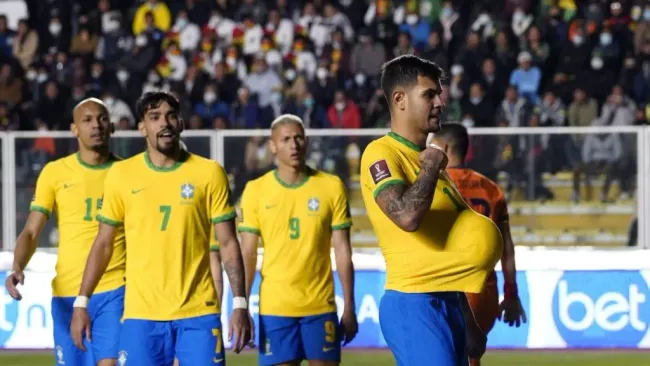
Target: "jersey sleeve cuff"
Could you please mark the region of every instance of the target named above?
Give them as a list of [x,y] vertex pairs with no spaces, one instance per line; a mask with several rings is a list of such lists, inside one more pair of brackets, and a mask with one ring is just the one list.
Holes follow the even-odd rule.
[[393,179],[380,184],[380,185],[375,188],[373,195],[375,199],[381,192],[387,188],[388,188],[395,185],[404,185],[406,184],[404,180],[400,179]]
[[254,234],[259,236],[261,233],[259,229],[254,228],[240,225],[237,230],[239,233],[244,232],[246,232]]
[[220,216],[214,217],[211,220],[212,224],[215,224],[231,220],[235,219],[237,215],[235,210],[231,212]]
[[112,226],[117,227],[122,225],[123,223],[119,221],[113,220],[101,215],[97,215],[96,218],[96,220],[102,223]]
[[211,245],[209,249],[210,249],[211,252],[218,251],[220,251],[220,245]]
[[348,229],[352,226],[352,222],[346,222],[336,225],[334,225],[331,227],[332,231]]
[[51,214],[50,210],[44,207],[36,205],[31,205],[30,207],[30,211],[39,212],[43,213],[44,214],[49,218],[49,217]]

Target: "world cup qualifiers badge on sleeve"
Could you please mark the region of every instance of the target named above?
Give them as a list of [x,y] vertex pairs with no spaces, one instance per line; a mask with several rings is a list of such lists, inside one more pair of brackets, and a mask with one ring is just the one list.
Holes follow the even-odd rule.
[[385,159],[381,159],[370,166],[370,172],[372,177],[375,184],[377,184],[383,180],[388,178],[392,176],[389,168],[387,163]]

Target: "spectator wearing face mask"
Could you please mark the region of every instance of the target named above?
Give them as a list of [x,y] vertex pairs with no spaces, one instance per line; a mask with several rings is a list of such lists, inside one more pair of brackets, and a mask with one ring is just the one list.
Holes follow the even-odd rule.
[[133,115],[131,110],[126,102],[120,99],[116,98],[114,93],[108,90],[103,93],[102,101],[103,100],[109,113],[111,123],[117,125],[121,118],[127,118],[131,127],[135,126],[135,119]]
[[54,15],[50,20],[48,27],[48,31],[46,36],[44,36],[40,46],[41,50],[48,53],[68,50],[70,43],[70,37],[69,30],[64,29],[63,24],[61,19],[58,15]]
[[149,44],[149,40],[147,36],[142,33],[135,38],[134,44],[130,52],[125,54],[119,63],[132,73],[136,73],[142,75],[146,75],[149,71],[155,62],[157,54],[157,50],[154,45]]
[[560,53],[557,67],[557,71],[560,72],[571,75],[576,75],[589,65],[591,57],[591,49],[584,31],[582,28],[575,29],[574,34],[570,39],[570,43],[564,46],[564,47]]
[[430,24],[419,17],[419,15],[414,11],[409,11],[404,19],[404,23],[400,27],[400,31],[405,32],[409,34],[412,41],[413,46],[417,49],[423,49],[427,44],[428,37],[430,33]]
[[361,115],[358,106],[350,99],[348,99],[343,91],[339,89],[334,96],[334,103],[330,107],[327,113],[331,128],[347,128],[352,129],[361,128]]
[[218,99],[218,91],[215,84],[211,83],[206,86],[202,100],[195,105],[194,112],[201,117],[205,124],[213,120],[217,117],[226,117],[230,114],[228,105],[222,101]]

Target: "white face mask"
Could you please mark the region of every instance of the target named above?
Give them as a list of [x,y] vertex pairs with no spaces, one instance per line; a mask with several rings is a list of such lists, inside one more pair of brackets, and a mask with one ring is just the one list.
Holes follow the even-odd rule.
[[37,81],[40,83],[44,83],[48,78],[48,74],[44,72],[42,73],[40,73],[37,77]]
[[216,93],[212,91],[209,91],[204,94],[204,101],[208,104],[210,104],[214,102],[217,98]]
[[322,80],[326,79],[328,75],[328,70],[322,67],[320,68],[318,68],[316,74],[318,78]]
[[296,76],[296,74],[295,70],[292,69],[288,69],[285,74],[285,76],[287,79],[287,80],[291,81],[295,80]]
[[344,110],[345,108],[345,102],[337,102],[335,105],[336,110],[340,112]]
[[97,71],[92,71],[91,74],[93,78],[99,78],[101,76],[101,72]]
[[355,82],[358,84],[356,85],[362,86],[365,82],[366,78],[367,77],[363,74],[360,73],[355,76]]
[[49,26],[49,30],[54,36],[58,36],[60,33],[62,29],[62,25],[59,23],[51,23]]
[[140,36],[136,37],[135,42],[136,46],[141,47],[142,47],[146,46],[147,42],[147,37],[143,35],[138,35]]
[[472,97],[471,96],[470,101],[473,105],[476,105],[480,103],[482,99],[481,97]]
[[104,103],[108,105],[112,105],[114,101],[114,98],[112,97],[105,97],[104,99]]
[[35,79],[36,79],[37,75],[38,75],[36,71],[34,70],[29,70],[26,74],[26,78],[31,81]]
[[603,45],[608,45],[612,43],[612,35],[609,33],[602,33],[600,36],[600,43]]
[[187,19],[185,18],[179,18],[178,20],[177,18],[176,24],[179,28],[183,28],[189,23]]
[[282,94],[277,92],[271,94],[271,98],[273,103],[280,103],[282,100]]
[[577,36],[574,36],[573,41],[574,44],[579,46],[580,45],[584,42],[584,40],[583,36],[579,35],[575,35]]
[[462,125],[467,128],[472,128],[474,125],[474,121],[470,118],[466,118],[461,121]]
[[117,77],[119,81],[123,82],[127,80],[129,78],[129,74],[127,71],[123,70],[119,70],[116,74]]
[[148,81],[152,83],[156,83],[160,81],[160,79],[159,75],[155,73],[150,73],[148,77]]
[[235,67],[237,59],[233,57],[227,57],[226,59],[226,63],[232,70]]
[[411,14],[407,16],[406,19],[407,24],[412,25],[414,25],[418,23],[418,16],[414,14]]
[[595,57],[591,59],[591,67],[595,70],[599,70],[603,68],[604,62],[602,58],[598,57]]

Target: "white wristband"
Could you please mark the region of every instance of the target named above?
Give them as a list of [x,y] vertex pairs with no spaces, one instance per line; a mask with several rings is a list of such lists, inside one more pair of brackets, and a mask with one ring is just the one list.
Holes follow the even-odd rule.
[[85,296],[77,296],[73,304],[73,308],[87,308],[89,300],[89,298]]
[[233,310],[236,309],[247,309],[247,302],[245,297],[234,297],[233,300]]

